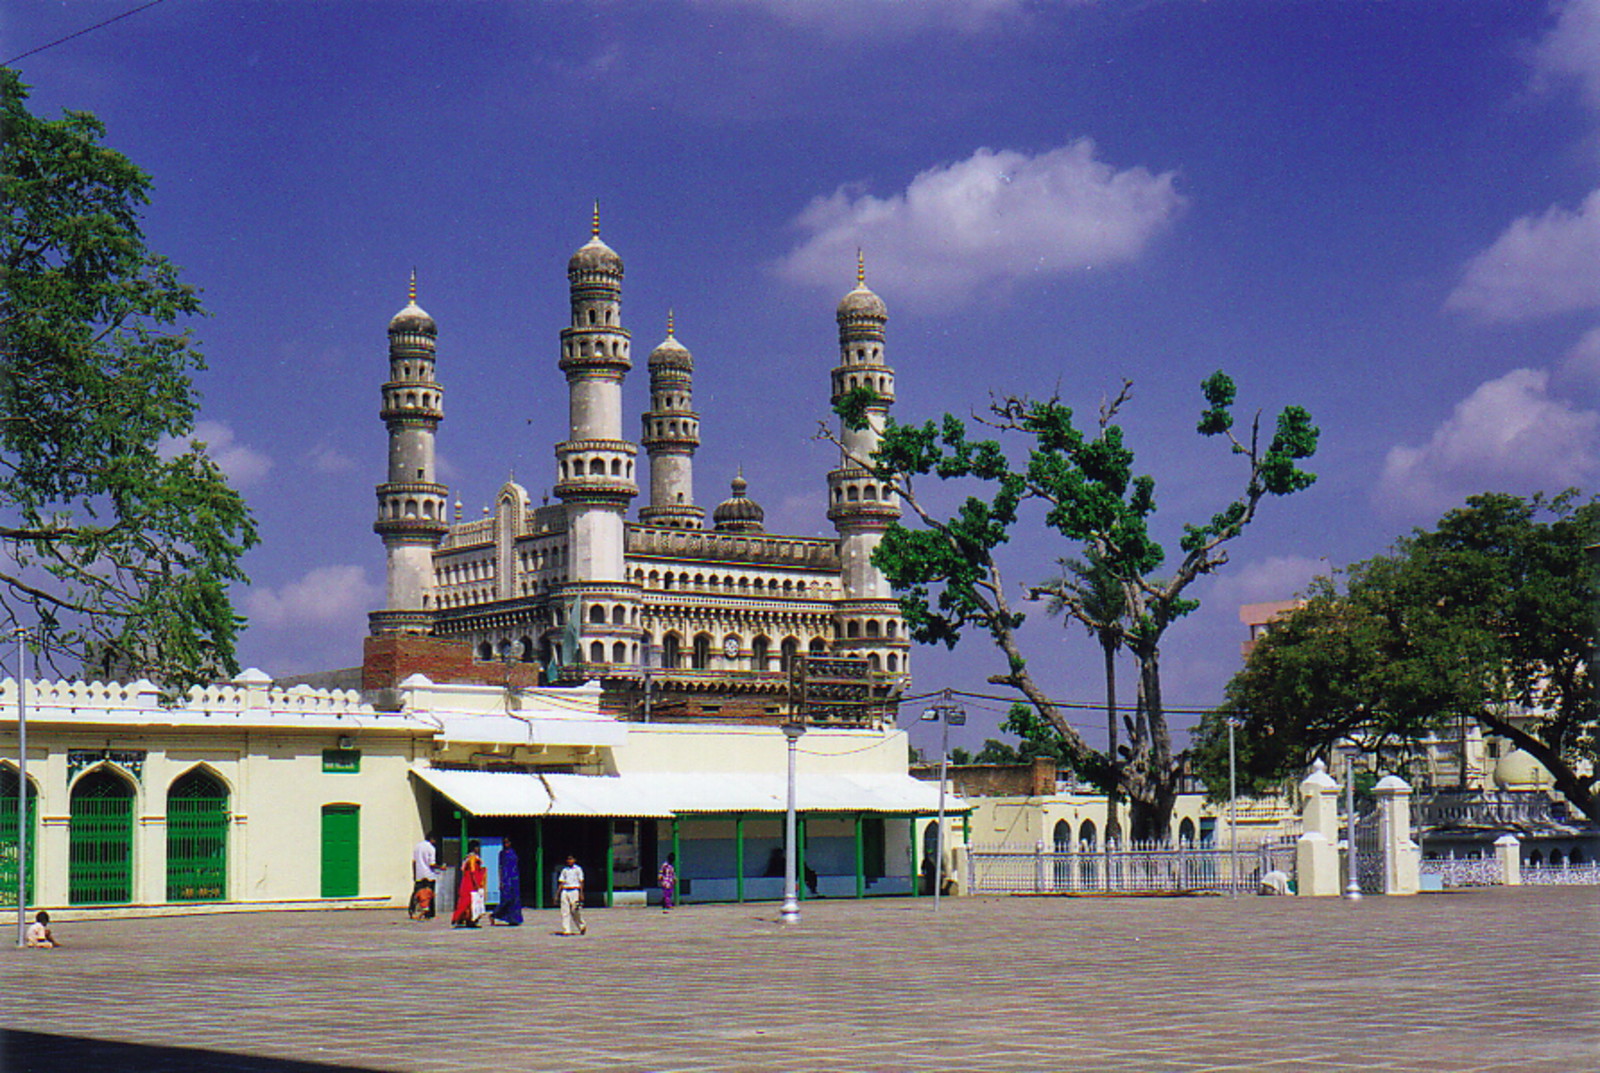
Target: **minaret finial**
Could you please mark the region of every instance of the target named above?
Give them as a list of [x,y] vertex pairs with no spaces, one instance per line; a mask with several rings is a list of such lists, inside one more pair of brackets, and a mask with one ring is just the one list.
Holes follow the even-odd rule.
[[864,255],[862,249],[858,247],[857,283],[858,287],[865,287],[865,278]]
[[667,315],[667,332],[668,336],[672,336],[674,333],[674,311],[670,306]]
[[592,238],[599,238],[600,234],[600,205],[597,198],[594,202],[592,221]]
[[415,304],[417,292],[416,279],[416,271],[413,266],[410,273],[408,287],[408,304]]

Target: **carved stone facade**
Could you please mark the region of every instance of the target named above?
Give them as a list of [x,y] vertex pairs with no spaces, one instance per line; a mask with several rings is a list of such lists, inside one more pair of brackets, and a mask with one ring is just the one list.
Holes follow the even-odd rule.
[[[391,326],[391,369],[383,411],[391,439],[389,480],[379,486],[379,531],[389,556],[388,607],[371,614],[372,644],[385,638],[380,670],[369,657],[368,686],[393,685],[408,670],[406,636],[464,644],[480,680],[510,680],[509,664],[526,665],[549,684],[602,681],[611,711],[629,717],[770,721],[787,715],[788,671],[797,656],[853,656],[871,668],[875,697],[898,691],[908,680],[910,643],[891,590],[870,559],[884,529],[900,516],[897,500],[854,460],[871,453],[893,400],[893,371],[884,360],[885,303],[865,285],[863,270],[837,310],[840,354],[829,384],[818,377],[817,408],[863,386],[874,390],[865,429],[840,429],[846,452],[818,488],[818,506],[834,524],[836,538],[771,535],[741,473],[704,530],[705,510],[694,502],[692,460],[702,432],[692,401],[693,357],[668,324],[667,338],[650,354],[650,410],[642,416],[644,454],[622,434],[622,383],[631,366],[630,338],[622,319],[623,260],[600,239],[597,217],[591,239],[572,256],[568,268],[571,323],[560,332],[558,365],[568,384],[570,432],[556,448],[555,504],[534,506],[522,486],[508,481],[485,518],[450,522],[444,515],[445,488],[433,481],[433,438],[443,416],[434,371],[435,324],[412,300]],[[642,482],[639,465],[648,465],[649,503],[628,517]],[[405,497],[415,484],[415,516]]]

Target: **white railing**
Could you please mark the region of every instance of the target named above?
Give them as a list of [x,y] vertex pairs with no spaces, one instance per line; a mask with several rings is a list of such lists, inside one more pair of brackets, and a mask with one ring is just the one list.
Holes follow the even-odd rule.
[[1569,863],[1553,866],[1522,867],[1521,880],[1524,885],[1600,885],[1600,863],[1591,862],[1573,865]]
[[1033,845],[973,845],[967,853],[969,890],[975,894],[1169,893],[1242,891],[1255,893],[1265,873],[1277,869],[1293,875],[1293,844],[1240,847],[1236,859],[1226,846],[1152,845],[1106,850],[1087,846],[1047,848],[1043,842]]
[[1503,881],[1501,864],[1494,856],[1486,857],[1425,859],[1420,864],[1420,874],[1438,876],[1443,888],[1455,888],[1500,885]]

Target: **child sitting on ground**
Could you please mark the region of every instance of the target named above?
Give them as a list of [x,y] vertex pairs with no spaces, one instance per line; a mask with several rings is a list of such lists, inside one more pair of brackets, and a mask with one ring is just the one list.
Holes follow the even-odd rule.
[[54,936],[50,926],[50,918],[48,912],[41,910],[36,914],[35,921],[27,930],[25,938],[26,947],[34,948],[55,948],[61,945]]

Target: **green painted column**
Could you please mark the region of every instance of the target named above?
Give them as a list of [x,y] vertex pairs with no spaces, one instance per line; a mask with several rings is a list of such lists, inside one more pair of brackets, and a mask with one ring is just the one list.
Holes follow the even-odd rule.
[[962,816],[962,836],[963,845],[969,845],[971,832],[970,825],[970,813],[964,813]]
[[614,846],[615,822],[614,818],[608,818],[606,826],[607,834],[607,840],[605,856],[605,886],[604,905],[608,908],[613,905],[614,878]]
[[534,875],[535,879],[535,909],[546,909],[545,894],[546,877],[545,872],[545,848],[544,827],[543,818],[535,819]]
[[741,813],[735,817],[735,853],[736,883],[736,902],[742,903],[745,899],[745,892],[744,817]]
[[796,815],[796,876],[797,896],[800,901],[807,899],[807,886],[805,879],[806,819],[804,815]]
[[865,897],[864,850],[864,837],[863,833],[864,821],[862,814],[858,813],[855,817],[854,833],[855,839],[855,875],[856,897],[861,898]]
[[676,873],[676,881],[677,885],[675,894],[680,893],[684,890],[686,874],[684,870],[684,864],[681,852],[681,831],[679,818],[674,816],[672,820],[672,847],[671,852],[674,856]]
[[920,896],[920,864],[919,855],[920,845],[918,837],[918,817],[914,815],[909,818],[908,824],[909,840],[909,856],[911,872],[910,879],[912,896]]

